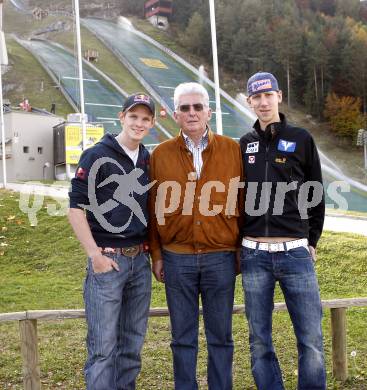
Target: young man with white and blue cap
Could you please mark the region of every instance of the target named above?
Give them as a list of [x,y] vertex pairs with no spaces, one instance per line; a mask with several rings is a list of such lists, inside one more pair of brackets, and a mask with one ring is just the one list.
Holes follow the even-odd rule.
[[240,141],[243,163],[246,174],[246,201],[245,220],[242,232],[241,268],[246,307],[246,314],[249,325],[249,334],[252,371],[258,390],[284,390],[282,375],[272,340],[272,318],[274,291],[277,281],[282,289],[297,340],[298,356],[298,390],[326,390],[326,382],[321,321],[322,311],[318,284],[314,267],[316,256],[315,248],[322,232],[325,210],[320,161],[314,140],[310,134],[304,129],[288,124],[284,115],[279,112],[279,105],[282,100],[282,93],[279,88],[277,79],[271,73],[259,72],[249,78],[247,85],[248,102],[258,118],[254,125],[254,130],[244,135]]

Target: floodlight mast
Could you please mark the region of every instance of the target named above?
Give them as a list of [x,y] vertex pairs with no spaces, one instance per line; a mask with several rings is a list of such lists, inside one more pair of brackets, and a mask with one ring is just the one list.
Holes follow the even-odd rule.
[[80,120],[82,127],[82,150],[85,150],[86,146],[86,129],[85,112],[84,89],[83,69],[82,58],[81,43],[80,20],[79,0],[74,0],[75,12],[75,16],[77,44],[78,63],[79,79],[80,101],[80,106],[81,120]]
[[218,62],[217,43],[216,30],[215,11],[214,0],[209,0],[210,14],[211,30],[213,61],[214,78],[215,86],[216,112],[216,121],[217,133],[221,135],[223,134],[222,117],[221,105],[220,100],[220,88],[219,75]]
[[2,77],[2,65],[8,65],[8,60],[4,34],[2,30],[2,16],[3,0],[0,0],[0,123],[1,129],[2,151],[2,159],[3,181],[3,187],[6,188],[7,186],[6,163],[6,145],[5,134],[4,117],[3,100]]

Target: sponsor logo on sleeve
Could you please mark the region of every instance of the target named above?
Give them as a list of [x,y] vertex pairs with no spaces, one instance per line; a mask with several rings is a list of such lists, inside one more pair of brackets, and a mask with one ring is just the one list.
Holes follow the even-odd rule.
[[257,153],[259,150],[259,142],[255,142],[247,144],[247,146],[246,153],[249,154]]
[[288,152],[294,152],[296,148],[296,142],[292,142],[281,139],[280,138],[278,145],[278,149],[279,151]]
[[79,167],[76,172],[75,177],[80,179],[83,180],[86,178],[87,172],[84,168],[80,167]]

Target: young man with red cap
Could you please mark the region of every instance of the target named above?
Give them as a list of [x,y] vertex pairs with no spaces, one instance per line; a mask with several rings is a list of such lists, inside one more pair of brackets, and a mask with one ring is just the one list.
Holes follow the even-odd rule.
[[141,142],[154,125],[155,109],[153,101],[149,96],[140,93],[132,95],[127,98],[119,115],[122,130],[116,137],[107,133],[99,143],[83,152],[75,176],[71,181],[70,206],[68,217],[76,235],[88,256],[87,274],[84,286],[84,296],[88,333],[87,338],[88,356],[85,368],[85,377],[88,390],[135,390],[135,382],[141,366],[140,354],[146,331],[151,291],[151,271],[147,243],[147,204],[149,154]]
[[240,140],[243,162],[246,174],[246,201],[241,258],[241,268],[246,307],[246,314],[248,321],[252,371],[258,390],[284,390],[281,371],[272,341],[272,318],[274,290],[277,281],[282,289],[297,340],[298,356],[298,390],[325,390],[326,380],[321,323],[322,311],[318,284],[314,268],[316,257],[316,246],[322,232],[325,210],[320,161],[314,140],[306,130],[288,124],[284,115],[279,112],[282,95],[275,77],[271,73],[259,72],[250,77],[247,84],[248,96],[248,103],[258,117],[253,131],[246,134]]

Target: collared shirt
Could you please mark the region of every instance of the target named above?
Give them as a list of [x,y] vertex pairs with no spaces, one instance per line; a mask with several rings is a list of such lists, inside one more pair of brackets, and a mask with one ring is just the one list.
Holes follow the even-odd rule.
[[197,174],[197,178],[200,178],[201,171],[203,164],[202,156],[202,152],[205,150],[208,145],[208,130],[206,130],[199,142],[198,146],[185,134],[182,132],[183,137],[186,145],[188,149],[189,149],[193,156],[193,163]]

